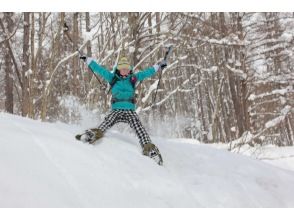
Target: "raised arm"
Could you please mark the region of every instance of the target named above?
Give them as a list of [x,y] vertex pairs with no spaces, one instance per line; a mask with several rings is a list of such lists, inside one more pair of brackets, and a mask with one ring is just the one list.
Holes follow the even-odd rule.
[[94,73],[99,75],[105,80],[110,83],[112,80],[114,76],[114,74],[113,74],[108,70],[101,66],[95,61],[94,60],[93,58],[87,58],[87,59],[86,63],[87,61],[88,66]]
[[160,66],[157,64],[153,66],[141,71],[137,72],[135,75],[138,81],[142,81],[147,78],[151,77],[159,70]]

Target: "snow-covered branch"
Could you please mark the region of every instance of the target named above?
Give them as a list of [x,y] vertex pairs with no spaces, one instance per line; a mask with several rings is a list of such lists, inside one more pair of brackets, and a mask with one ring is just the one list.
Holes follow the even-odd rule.
[[[156,80],[149,88],[148,92],[147,93],[142,99],[142,103],[145,104],[149,99],[153,93],[153,91],[155,91],[158,85],[159,81],[160,80]],[[176,60],[172,63],[167,66],[165,70],[164,68],[162,75],[165,75],[165,72],[170,69],[172,69],[172,67],[176,65],[179,61],[179,60],[183,60],[183,59],[187,58],[187,56],[183,56],[183,57],[178,58],[178,60]]]
[[266,122],[263,129],[257,133],[256,134],[252,134],[252,133],[248,131],[243,134],[240,138],[232,142],[231,145],[234,147],[246,144],[253,143],[251,142],[258,138],[271,128],[275,127],[286,119],[287,115],[291,113],[292,112],[293,114],[293,109],[291,106],[287,105],[280,111],[280,115],[277,117]]
[[150,56],[163,45],[165,45],[163,44],[169,40],[170,39],[166,39],[162,41],[156,46],[156,47],[143,58],[135,65],[134,70],[136,70],[138,66],[140,66],[142,62],[148,58]]
[[[58,62],[54,69],[50,74],[50,76],[49,81],[48,79],[46,84],[45,91],[45,95],[48,96],[50,91],[50,87],[56,72],[60,66],[66,62],[70,59],[78,55],[79,53],[80,52],[76,51],[75,52],[69,55]],[[86,46],[87,42],[87,41],[78,49],[81,50]]]
[[226,63],[225,67],[237,76],[241,78],[242,79],[246,80],[247,78],[247,74],[242,70],[231,67],[227,64]]
[[284,96],[287,93],[293,93],[294,91],[293,86],[291,85],[283,89],[277,89],[270,92],[263,93],[258,95],[251,94],[248,99],[249,100],[251,101],[264,98],[268,96],[275,95],[280,95]]
[[[147,111],[148,111],[152,109],[153,107],[157,107],[161,105],[167,101],[170,97],[176,93],[183,87],[193,79],[193,78],[197,75],[193,74],[188,78],[190,79],[185,80],[181,85],[177,86],[174,90],[170,92],[160,101],[156,103],[151,103],[153,104],[147,107],[142,109],[140,107],[140,109],[138,108],[137,112],[144,111],[142,112]],[[203,81],[201,81],[194,85],[194,87],[195,87],[199,86],[202,82]],[[150,94],[152,93],[147,93]],[[146,100],[145,101],[146,103]]]

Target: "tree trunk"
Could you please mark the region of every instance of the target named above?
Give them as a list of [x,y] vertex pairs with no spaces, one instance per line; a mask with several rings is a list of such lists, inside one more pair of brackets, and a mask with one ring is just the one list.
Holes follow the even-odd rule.
[[29,12],[25,12],[23,13],[24,17],[24,21],[23,26],[24,26],[23,41],[23,49],[22,68],[22,80],[23,84],[22,95],[22,116],[28,116],[29,110],[30,101],[29,96],[29,75],[30,73],[29,68],[30,70],[29,63],[29,54],[30,34],[30,14]]
[[[156,40],[159,41],[160,32],[161,30],[161,26],[159,24],[161,19],[160,18],[160,12],[156,12],[156,25],[157,23],[156,30],[157,36]],[[161,55],[159,52],[157,55],[157,56],[158,61],[161,57]]]
[[137,37],[138,37],[139,20],[140,14],[137,12],[130,12],[129,14],[128,12],[128,16],[129,32],[130,30],[129,34],[130,38],[129,41],[135,41],[134,45],[134,49],[133,53],[131,57],[132,57],[132,62],[131,60],[132,65],[136,65],[138,62],[138,50],[140,42],[139,41]]
[[35,82],[36,77],[35,58],[35,45],[34,41],[35,35],[35,28],[34,13],[31,13],[31,37],[30,35],[31,41],[30,45],[31,55],[31,70],[32,70],[31,74],[29,78],[29,90],[30,96],[29,101],[30,99],[29,110],[29,117],[32,118],[34,117],[34,104],[33,102],[35,94],[35,87],[36,89]]
[[[73,58],[73,62],[72,79],[73,77],[72,84],[72,92],[74,96],[78,95],[78,78],[79,65],[78,60],[77,58]],[[78,23],[78,19],[79,13],[74,13],[73,16],[73,32],[72,36],[73,44],[73,51],[75,51],[78,47],[79,34]]]
[[[12,65],[13,67],[12,59],[10,55],[9,50],[7,47],[5,50],[4,56],[5,56],[4,60],[5,80],[5,111],[13,114],[13,106],[14,102],[13,95],[13,72]],[[14,21],[13,23],[12,16],[15,14],[11,12],[5,12],[4,15],[4,21],[8,29],[7,30],[7,34],[11,34],[15,27]]]
[[[85,80],[86,91],[89,91],[90,89],[90,85],[89,85],[91,78],[92,74],[90,70],[86,71],[89,73],[85,74],[84,80]],[[89,32],[91,31],[90,24],[90,17],[89,12],[86,12],[86,31]],[[87,44],[87,57],[92,57],[92,48],[90,40]]]

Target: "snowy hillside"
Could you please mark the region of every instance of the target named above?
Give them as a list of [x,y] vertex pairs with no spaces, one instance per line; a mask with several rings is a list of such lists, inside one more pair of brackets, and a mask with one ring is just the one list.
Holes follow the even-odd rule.
[[222,150],[210,148],[203,144],[185,143],[181,140],[166,140],[154,138],[154,142],[158,145],[162,153],[164,161],[164,167],[159,166],[152,160],[141,155],[136,139],[132,137],[127,137],[113,130],[107,133],[106,137],[94,146],[75,141],[74,136],[81,128],[59,123],[53,124],[40,122],[3,113],[0,113],[0,207],[294,207],[294,172],[281,169],[265,163],[240,155],[233,154]]

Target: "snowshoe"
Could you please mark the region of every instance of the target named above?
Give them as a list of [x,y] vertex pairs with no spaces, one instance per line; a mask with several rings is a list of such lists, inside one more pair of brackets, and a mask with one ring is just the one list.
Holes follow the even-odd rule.
[[158,148],[153,144],[152,143],[148,143],[148,144],[143,145],[143,155],[147,156],[153,159],[157,164],[162,165],[163,163],[162,157],[160,153]]
[[103,137],[103,132],[99,129],[93,128],[95,129],[91,129],[84,131],[86,132],[82,134],[78,134],[74,137],[78,140],[83,142],[87,142],[91,144],[93,144],[99,139]]

